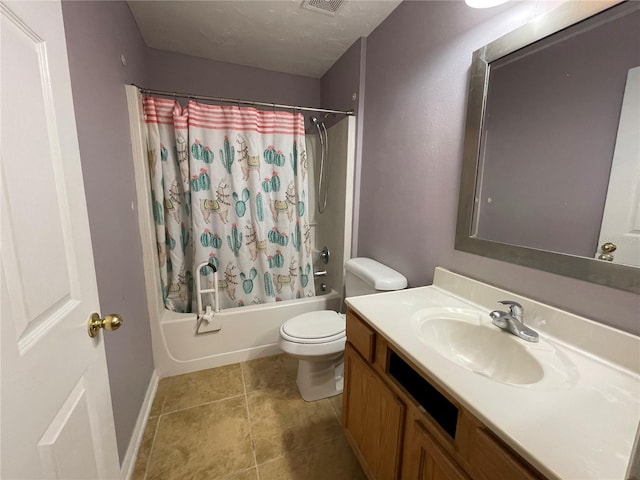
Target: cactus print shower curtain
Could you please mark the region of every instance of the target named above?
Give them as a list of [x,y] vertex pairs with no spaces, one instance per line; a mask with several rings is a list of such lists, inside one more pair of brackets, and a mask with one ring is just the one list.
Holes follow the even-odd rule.
[[[153,207],[162,284],[166,308],[181,312],[196,311],[194,283],[196,265],[210,261],[218,270],[221,308],[271,302],[315,295],[311,261],[311,244],[307,198],[308,180],[303,115],[286,112],[260,111],[253,108],[210,106],[191,101],[183,108],[173,100],[145,97],[144,102]],[[211,285],[212,275],[202,276],[202,286]],[[203,298],[203,306],[211,302]]]

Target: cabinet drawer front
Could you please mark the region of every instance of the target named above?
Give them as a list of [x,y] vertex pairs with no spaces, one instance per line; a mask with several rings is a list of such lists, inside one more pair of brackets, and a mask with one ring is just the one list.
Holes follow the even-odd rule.
[[347,339],[354,347],[369,363],[373,363],[375,356],[375,332],[365,323],[361,320],[353,312],[349,311],[347,313],[347,322],[346,329]]
[[507,448],[500,443],[485,428],[479,427],[474,430],[469,450],[469,462],[477,473],[481,475],[481,478],[488,480],[511,480],[515,479],[526,480],[538,480],[544,478],[535,472],[526,464]]

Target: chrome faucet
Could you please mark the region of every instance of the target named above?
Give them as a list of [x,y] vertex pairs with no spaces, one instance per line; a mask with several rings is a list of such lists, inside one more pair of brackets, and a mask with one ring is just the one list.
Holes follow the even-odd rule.
[[523,319],[524,308],[519,303],[512,301],[505,300],[498,302],[509,307],[509,313],[499,310],[495,310],[490,313],[491,318],[494,325],[515,335],[524,340],[531,342],[538,342],[539,338],[538,333],[525,325]]

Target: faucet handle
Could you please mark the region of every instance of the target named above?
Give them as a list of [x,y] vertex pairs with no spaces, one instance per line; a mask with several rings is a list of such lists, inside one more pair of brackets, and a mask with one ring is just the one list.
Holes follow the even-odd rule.
[[492,319],[492,323],[500,328],[504,328],[503,329],[507,327],[507,321],[505,317],[508,315],[506,312],[498,310],[494,310],[489,314]]
[[523,306],[517,302],[508,300],[505,300],[497,302],[501,304],[509,307],[509,313],[513,316],[521,320],[522,320],[522,317],[524,310]]

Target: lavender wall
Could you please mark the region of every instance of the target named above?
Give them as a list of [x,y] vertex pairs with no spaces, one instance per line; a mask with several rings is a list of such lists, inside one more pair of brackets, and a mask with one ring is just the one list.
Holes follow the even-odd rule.
[[[136,199],[127,108],[124,83],[145,83],[145,46],[125,2],[65,2],[63,9],[73,94],[100,301],[102,313],[118,312],[123,316],[124,324],[118,332],[104,335],[119,454],[122,460],[127,449],[153,370],[153,363],[137,214],[133,209]],[[123,67],[120,57],[123,52],[128,64]]]
[[204,59],[186,55],[154,49],[147,49],[147,81],[144,87],[155,89],[239,99],[278,103],[300,106],[320,106],[320,79],[270,71],[261,69]]
[[[492,63],[490,84],[487,101],[485,156],[478,237],[489,240],[588,257],[593,257],[596,253],[622,101],[628,69],[640,65],[640,43],[636,40],[640,27],[640,11],[619,18],[619,10],[615,9],[579,25],[580,35],[573,28],[562,32],[563,42],[558,42],[559,34]],[[592,28],[595,22],[601,23],[607,15],[611,22]],[[552,48],[540,48],[553,41]]]
[[640,299],[637,295],[453,250],[462,153],[469,68],[473,51],[532,19],[551,6],[550,2],[517,2],[486,10],[469,9],[462,1],[430,1],[426,2],[404,2],[367,39],[365,117],[359,229],[358,255],[373,257],[404,273],[412,286],[432,283],[434,266],[441,266],[637,334],[640,330],[638,319]]
[[[360,84],[360,62],[363,45],[365,39],[361,38],[354,43],[334,64],[321,78],[321,104],[322,108],[341,110],[347,110],[354,109],[357,113]],[[325,123],[329,127],[343,118],[330,116]],[[351,96],[356,95],[356,100]]]
[[[353,109],[356,114],[356,149],[354,175],[354,200],[360,197],[363,132],[366,50],[366,38],[360,37],[325,74],[321,79],[321,107],[329,109],[346,110]],[[353,226],[351,251],[354,256],[358,240],[359,206],[356,200],[353,207]],[[342,119],[341,116],[330,116],[326,121],[328,127]],[[352,100],[355,93],[356,99]]]

